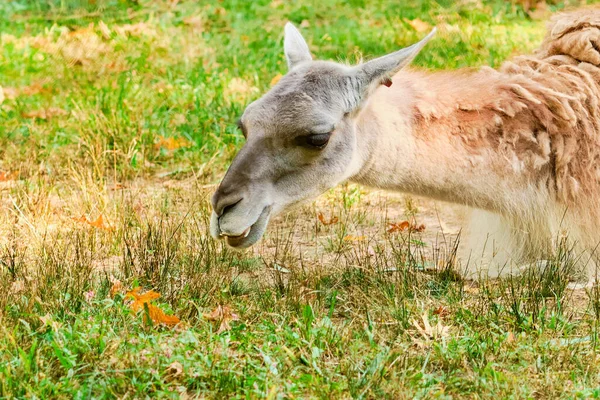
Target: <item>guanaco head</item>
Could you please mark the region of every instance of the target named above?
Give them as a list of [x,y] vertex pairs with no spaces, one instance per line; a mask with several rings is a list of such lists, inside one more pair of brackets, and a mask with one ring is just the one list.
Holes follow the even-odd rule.
[[300,32],[289,22],[285,27],[284,50],[289,70],[271,90],[248,106],[239,120],[239,126],[247,141],[233,161],[212,199],[211,234],[217,238],[225,238],[230,246],[237,248],[249,247],[259,240],[267,228],[270,218],[296,204],[315,197],[359,172],[361,166],[360,141],[355,128],[355,121],[370,94],[381,84],[390,85],[392,75],[408,64],[434,35],[435,29],[420,42],[382,57],[354,66],[349,66],[333,62],[313,60],[306,42]]

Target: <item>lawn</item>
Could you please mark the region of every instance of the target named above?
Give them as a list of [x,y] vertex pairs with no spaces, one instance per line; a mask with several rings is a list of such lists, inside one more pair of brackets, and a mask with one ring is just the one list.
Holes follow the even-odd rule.
[[234,252],[208,234],[211,194],[244,139],[234,123],[248,103],[262,95],[286,70],[282,41],[284,24],[290,20],[300,27],[315,57],[353,63],[378,56],[415,42],[437,25],[439,32],[415,60],[415,67],[438,70],[500,65],[505,59],[534,50],[544,36],[546,21],[553,12],[586,4],[580,1],[540,3],[537,8],[508,1],[268,0],[3,0],[0,9],[0,398],[506,398],[600,398],[600,289],[567,290],[570,255],[561,251],[545,273],[476,282],[461,280],[451,259],[460,234],[452,206],[400,194],[391,194],[347,184],[330,191],[314,202],[277,218],[263,242],[245,252]]

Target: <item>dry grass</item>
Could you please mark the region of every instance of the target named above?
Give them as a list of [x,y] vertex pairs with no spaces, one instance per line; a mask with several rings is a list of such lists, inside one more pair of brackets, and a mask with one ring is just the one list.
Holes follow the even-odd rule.
[[[440,27],[439,39],[416,62],[436,69],[497,63],[514,53],[530,51],[542,36],[545,25],[508,1],[463,1],[445,7],[428,1],[402,5],[354,0],[350,6],[331,0],[318,2],[206,2],[148,1],[132,2],[12,2],[1,4],[0,99],[0,332],[0,397],[77,398],[145,397],[356,398],[519,398],[598,397],[597,339],[600,297],[597,289],[574,291],[565,289],[571,256],[564,248],[544,274],[527,273],[519,277],[475,283],[460,278],[453,263],[462,211],[454,206],[347,185],[331,191],[314,202],[276,219],[266,238],[253,249],[239,254],[208,237],[209,197],[242,140],[233,123],[247,102],[259,95],[285,70],[279,31],[288,18],[310,31],[311,47],[322,58],[357,58],[385,53],[414,40],[424,25]],[[183,320],[176,328],[152,326],[142,316],[131,313],[127,298],[110,292],[118,280],[124,290],[137,287],[162,293],[155,306]],[[405,220],[414,226],[425,225],[423,232],[389,228]]]

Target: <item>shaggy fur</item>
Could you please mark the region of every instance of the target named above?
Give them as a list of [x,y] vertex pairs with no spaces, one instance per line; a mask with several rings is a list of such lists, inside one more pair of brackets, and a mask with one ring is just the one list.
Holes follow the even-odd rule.
[[471,224],[467,247],[471,255],[475,252],[485,253],[484,247],[491,247],[486,264],[491,256],[497,263],[524,262],[549,256],[557,239],[567,235],[580,252],[589,252],[581,261],[593,267],[597,257],[589,257],[600,240],[600,11],[585,11],[557,16],[550,25],[548,35],[535,55],[516,59],[503,65],[498,71],[486,67],[475,73],[457,72],[430,74],[400,72],[393,81],[410,92],[413,102],[413,133],[418,140],[431,143],[446,135],[445,145],[451,144],[447,150],[476,164],[479,157],[495,159],[486,165],[492,170],[489,179],[496,185],[502,185],[502,180],[512,180],[521,191],[508,198],[500,196],[496,199],[478,198],[476,192],[453,190],[441,195],[417,189],[412,191],[481,208],[499,216],[476,212]]
[[[229,245],[239,248],[251,246],[261,238],[271,217],[346,180],[377,187],[436,198],[469,206],[474,210],[470,225],[461,243],[461,260],[472,267],[471,273],[485,267],[490,275],[500,274],[498,268],[516,266],[553,256],[557,242],[567,240],[575,247],[582,265],[589,267],[589,279],[593,277],[598,258],[593,254],[600,238],[600,110],[600,10],[589,10],[556,16],[546,38],[535,55],[517,58],[498,69],[429,73],[401,70],[423,47],[436,31],[412,46],[353,67],[325,61],[313,61],[301,33],[288,23],[284,46],[290,70],[268,93],[247,107],[241,120],[248,141],[235,159],[213,198],[212,234],[216,237],[226,237]],[[309,144],[317,139],[319,146]]]

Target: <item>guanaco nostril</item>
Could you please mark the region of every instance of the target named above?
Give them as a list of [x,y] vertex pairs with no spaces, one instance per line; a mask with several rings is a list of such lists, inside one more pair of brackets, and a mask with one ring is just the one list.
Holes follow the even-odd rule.
[[234,202],[231,202],[227,205],[222,207],[221,209],[217,211],[217,215],[220,217],[232,209],[243,200],[241,199],[238,200]]

